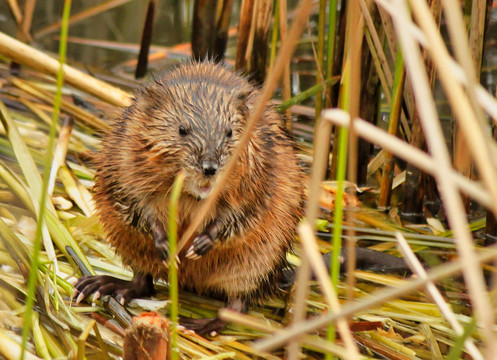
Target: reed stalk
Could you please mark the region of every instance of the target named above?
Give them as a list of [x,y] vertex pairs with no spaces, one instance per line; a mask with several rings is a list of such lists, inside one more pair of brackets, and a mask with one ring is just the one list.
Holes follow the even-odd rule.
[[[472,318],[471,322],[464,327],[464,332],[456,338],[454,345],[450,349],[449,353],[445,359],[448,360],[456,360],[461,359],[463,351],[464,346],[470,338],[471,335],[477,330],[478,324],[477,320],[474,318]],[[474,359],[482,360],[484,359],[481,354],[476,356],[472,353]]]
[[64,80],[63,64],[65,63],[68,28],[68,21],[70,13],[71,4],[71,0],[65,0],[62,20],[61,35],[59,53],[59,61],[60,65],[56,80],[57,88],[54,100],[54,110],[52,114],[52,123],[50,127],[49,138],[46,154],[41,192],[41,196],[39,204],[36,231],[31,258],[30,271],[28,283],[28,291],[26,297],[26,310],[24,316],[24,321],[22,335],[22,345],[21,360],[23,360],[30,330],[31,330],[32,315],[38,272],[38,264],[42,238],[42,232],[45,221],[46,205],[48,198],[48,190],[50,171],[53,158],[52,154],[54,145],[62,95],[62,88]]
[[[467,337],[463,337],[465,332],[447,303],[445,301],[442,295],[433,282],[428,282],[426,288],[434,302],[435,302],[443,315],[452,327],[459,339],[463,339],[460,348],[465,346],[467,350],[475,360],[483,360],[483,356],[476,346],[472,339]],[[413,273],[422,278],[427,276],[426,272],[423,266],[409,246],[406,240],[402,234],[399,231],[396,236],[398,242],[399,248],[407,262]]]
[[[338,12],[338,0],[329,0],[328,5],[328,25],[327,42],[326,73],[325,78],[328,79],[332,77],[334,63],[336,43],[337,12]],[[329,96],[329,90],[324,93],[327,95],[325,101],[325,105],[328,109],[328,107],[332,106],[331,101],[331,96]],[[327,84],[327,86],[331,86],[333,84]]]
[[[316,65],[316,84],[322,84],[324,81],[324,48],[325,41],[326,13],[326,0],[319,0],[318,33]],[[315,109],[316,119],[318,118],[321,112],[323,105],[323,92],[321,91],[316,94],[315,103]]]
[[[0,54],[9,58],[18,63],[49,74],[56,75],[60,66],[59,62],[46,54],[27,45],[1,32],[0,33],[0,42],[2,45],[0,48]],[[126,92],[82,72],[64,63],[63,68],[65,81],[73,85],[77,88],[82,89],[115,105],[120,106],[128,106],[132,97]]]
[[[367,95],[361,93],[361,75],[362,71],[361,64],[362,47],[364,35],[364,17],[358,2],[352,2],[349,7],[347,17],[348,17],[347,24],[349,31],[347,43],[347,60],[349,63],[349,83],[346,89],[348,98],[346,102],[348,106],[343,108],[351,113],[351,122],[360,115],[360,98]],[[352,183],[356,184],[358,179],[359,149],[358,138],[352,126],[348,132],[347,157],[347,179]],[[356,256],[355,231],[352,229],[347,232],[346,245],[348,258],[346,271],[347,277],[347,298],[352,299],[354,295],[355,279],[354,273],[356,264]],[[350,210],[347,214],[346,222],[355,223],[355,212]],[[351,188],[352,195],[355,196],[355,188]]]
[[171,360],[177,360],[179,357],[178,330],[179,321],[178,314],[179,305],[178,292],[178,277],[177,248],[177,241],[178,203],[185,176],[182,172],[177,175],[172,188],[169,209],[168,237],[169,239],[169,261],[168,274],[170,305],[170,325],[171,333],[170,337],[171,345]]
[[33,16],[35,10],[36,0],[26,0],[24,3],[24,10],[20,30],[21,28],[21,37],[24,41],[31,42],[32,40],[30,32],[31,32],[31,28]]
[[[286,39],[288,32],[288,25],[287,21],[288,17],[287,10],[287,0],[282,0],[278,2],[279,6],[279,16],[280,38],[282,44]],[[282,95],[283,101],[288,101],[291,97],[291,78],[290,67],[291,59],[289,58],[284,64],[284,68],[282,78]],[[292,116],[292,112],[290,108],[285,111],[285,117],[286,127],[289,132],[292,133],[293,127]]]
[[[469,41],[459,41],[468,38],[465,28],[463,17],[461,11],[451,7],[457,6],[455,2],[451,1],[442,1],[447,20],[449,34],[451,39],[457,61],[460,63],[467,77],[468,82],[466,91],[476,118],[483,129],[485,126],[485,121],[483,112],[476,99],[475,85],[479,82],[481,70],[481,62],[483,46],[483,35],[485,27],[485,1],[480,0],[472,1],[472,7],[470,21],[470,26]],[[471,156],[471,151],[467,151],[468,141],[466,137],[464,128],[460,125],[455,127],[455,143],[454,166],[465,176],[470,177],[473,172],[474,162]],[[469,210],[469,203],[468,199],[463,199],[465,203],[465,207]],[[490,167],[491,163],[486,165]]]
[[84,360],[85,358],[85,349],[87,340],[90,334],[90,331],[96,326],[96,322],[95,320],[91,320],[86,326],[83,331],[78,338],[77,343],[77,357],[76,355],[77,360]]
[[148,5],[141,36],[140,50],[138,56],[137,63],[135,71],[135,79],[143,78],[146,74],[148,69],[148,62],[149,54],[152,38],[155,14],[157,6],[157,0],[149,0]]
[[22,14],[18,3],[17,0],[8,0],[9,6],[13,16],[14,16],[16,22],[18,27],[20,27],[22,20],[23,15]]
[[[401,51],[397,51],[397,56],[395,66],[395,74],[392,92],[393,96],[390,112],[388,133],[392,135],[396,135],[398,131],[401,109],[403,98],[403,93],[405,76],[404,63]],[[387,152],[385,156],[385,161],[384,161],[382,178],[380,186],[380,194],[378,202],[378,208],[385,208],[389,205],[391,191],[394,162],[393,155],[391,152]]]
[[237,70],[241,70],[246,71],[247,67],[248,60],[246,55],[249,45],[250,37],[252,26],[252,21],[254,12],[255,0],[243,0],[241,5],[238,34],[236,54],[235,67]]
[[[315,85],[301,92],[290,99],[282,102],[281,104],[277,106],[277,111],[282,112],[291,107],[300,103],[314,95],[318,94],[318,93],[323,91],[323,82]],[[340,81],[340,76],[335,76],[327,79],[324,83],[327,86],[332,86]]]
[[[346,128],[342,127],[339,131],[338,143],[336,179],[337,181],[337,189],[335,197],[335,204],[333,220],[334,229],[332,241],[333,251],[331,260],[330,273],[332,284],[336,291],[340,274],[340,257],[342,245],[343,200],[344,196],[344,183],[346,174],[347,162],[347,154],[348,132]],[[327,337],[328,341],[333,342],[335,341],[335,326],[329,326],[327,332]],[[327,356],[327,359],[331,359],[331,356]]]
[[[357,138],[354,131],[349,131],[342,127],[338,132],[336,171],[337,189],[335,196],[335,205],[333,222],[334,230],[332,241],[333,249],[331,260],[330,273],[333,286],[337,289],[340,272],[340,266],[341,242],[343,215],[344,183],[348,170],[348,178],[354,184],[357,179]],[[358,116],[359,112],[360,80],[360,56],[363,33],[363,22],[357,2],[352,2],[347,9],[347,21],[346,60],[344,66],[342,84],[339,97],[339,107],[351,113],[352,118]],[[353,269],[355,265],[355,249],[353,245],[353,231],[349,232],[349,238],[347,245],[349,266],[346,271],[351,282],[348,286],[354,287]],[[353,355],[357,350],[346,329],[341,335],[345,335],[344,340]],[[327,337],[330,342],[335,340],[335,326],[328,326]],[[339,324],[344,329],[347,325],[343,323]],[[326,358],[331,360],[331,355]],[[351,212],[348,216],[354,216]]]
[[279,8],[280,0],[275,0],[274,8],[273,23],[273,27],[271,40],[270,53],[269,64],[269,68],[273,67],[276,55],[278,42],[278,36],[280,24],[280,12]]

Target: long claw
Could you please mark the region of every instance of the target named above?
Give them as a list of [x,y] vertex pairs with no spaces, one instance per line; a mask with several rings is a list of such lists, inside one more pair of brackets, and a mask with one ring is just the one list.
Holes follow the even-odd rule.
[[194,258],[196,254],[194,248],[193,244],[188,250],[187,255],[186,253],[186,258],[191,259],[193,259]]
[[77,289],[74,289],[74,290],[70,296],[70,301],[72,302],[76,296],[79,292]]
[[125,303],[134,298],[145,296],[150,296],[153,292],[153,277],[149,274],[135,274],[131,281],[124,280],[105,275],[85,277],[81,278],[75,288],[73,297],[77,295],[76,303],[78,304],[91,294],[93,293],[92,304],[103,296],[107,295],[116,296],[121,303]]
[[85,297],[84,293],[81,292],[78,296],[76,300],[76,304],[78,304],[82,301],[83,301]]

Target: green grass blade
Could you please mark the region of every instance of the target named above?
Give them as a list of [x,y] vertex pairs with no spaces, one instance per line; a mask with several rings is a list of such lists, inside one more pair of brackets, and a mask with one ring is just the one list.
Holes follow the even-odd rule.
[[[59,53],[59,58],[60,66],[57,75],[57,89],[54,101],[54,110],[52,116],[52,123],[50,127],[49,142],[47,149],[42,187],[38,186],[37,191],[41,192],[40,196],[39,211],[33,252],[31,258],[30,274],[28,284],[28,293],[26,301],[26,310],[24,316],[24,321],[22,335],[22,339],[21,360],[25,359],[24,358],[28,337],[31,328],[31,324],[34,299],[38,270],[38,258],[41,246],[42,235],[47,198],[47,192],[49,180],[50,169],[52,161],[52,155],[55,139],[57,119],[58,119],[62,95],[63,77],[63,65],[65,61],[67,36],[68,30],[68,21],[70,13],[71,4],[71,0],[65,0],[62,19],[61,34]],[[34,173],[38,174],[37,169],[33,168]],[[27,179],[29,186],[32,180]],[[31,164],[35,167],[34,162]]]
[[[282,112],[294,105],[298,104],[308,98],[317,94],[323,90],[323,84],[321,83],[311,87],[297,95],[288,100],[283,102],[279,105],[278,105],[276,109],[278,112]],[[340,80],[340,76],[334,76],[325,80],[325,85],[330,86],[335,84]]]
[[[325,78],[324,69],[323,70],[325,36],[326,14],[326,0],[319,0],[318,25],[318,35],[316,61],[316,65],[317,69],[316,74],[316,84],[321,84]],[[323,106],[323,91],[321,90],[316,94],[315,103],[315,109],[316,119],[319,117]]]
[[40,199],[42,184],[42,180],[37,167],[25,142],[21,136],[13,120],[9,114],[7,109],[3,102],[0,101],[0,119],[5,129],[10,142],[28,185],[31,193],[36,199]]
[[169,242],[169,253],[170,259],[168,275],[169,285],[169,292],[171,304],[170,309],[170,324],[171,334],[170,338],[171,344],[171,360],[177,360],[179,357],[178,334],[178,310],[179,306],[178,291],[178,283],[177,279],[178,265],[176,260],[177,246],[177,228],[178,202],[184,179],[184,173],[180,172],[177,176],[173,185],[170,201],[168,232]]
[[[340,272],[340,264],[341,242],[343,215],[344,183],[346,174],[347,163],[348,129],[344,127],[339,128],[336,177],[337,183],[337,189],[335,197],[334,220],[334,230],[332,240],[333,249],[330,270],[331,279],[333,287],[337,290]],[[343,86],[341,90],[341,107],[347,111],[350,107],[350,102],[348,97],[349,93],[350,79],[350,63],[345,66]],[[335,327],[332,325],[328,327],[327,338],[332,343],[335,339]],[[327,359],[331,359],[331,356],[327,356]]]
[[456,360],[460,359],[464,349],[464,342],[474,333],[477,328],[477,323],[475,318],[471,318],[471,322],[465,326],[463,334],[457,338],[449,353],[446,358],[446,360]]
[[28,210],[35,214],[35,209],[33,204],[31,195],[22,181],[10,169],[5,166],[3,162],[0,161],[0,178],[10,187],[17,197],[21,200]]
[[33,315],[33,336],[37,351],[37,353],[43,357],[45,359],[51,359],[48,348],[42,333],[40,325],[38,313],[34,312]]
[[336,23],[338,7],[337,0],[330,0],[329,4],[328,13],[328,21],[327,50],[326,73],[326,78],[330,78],[332,75],[334,61],[336,42]]

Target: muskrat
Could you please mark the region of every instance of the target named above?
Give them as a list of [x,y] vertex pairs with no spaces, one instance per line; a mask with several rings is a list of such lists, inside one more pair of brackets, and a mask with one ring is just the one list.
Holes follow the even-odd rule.
[[183,170],[185,178],[179,201],[178,229],[180,238],[221,176],[228,176],[227,181],[214,207],[189,245],[179,253],[179,285],[183,289],[228,300],[228,304],[257,302],[275,293],[286,265],[286,256],[295,238],[294,230],[302,214],[304,188],[302,171],[299,166],[295,144],[284,128],[281,117],[271,105],[267,106],[233,172],[225,175],[223,170],[244,131],[260,92],[245,78],[225,66],[208,62],[191,62],[179,66],[137,91],[131,105],[112,120],[111,129],[103,138],[101,150],[95,155],[96,177],[94,200],[108,239],[125,264],[130,266],[134,274],[132,281],[124,281],[108,276],[82,277],[75,286],[79,301],[94,291],[96,297],[107,294],[115,295],[123,302],[153,293],[153,279],[167,279],[167,268],[163,262],[168,256],[167,226],[170,190],[177,174]]

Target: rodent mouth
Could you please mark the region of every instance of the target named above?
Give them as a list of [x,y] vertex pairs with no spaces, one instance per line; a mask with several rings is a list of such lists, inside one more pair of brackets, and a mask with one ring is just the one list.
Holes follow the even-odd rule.
[[213,181],[201,181],[199,182],[194,182],[189,184],[189,187],[187,184],[186,190],[194,196],[199,200],[202,200],[206,198],[211,193],[214,183]]
[[199,188],[198,189],[200,194],[205,194],[206,197],[211,191],[211,186],[209,185],[207,186],[199,186]]

